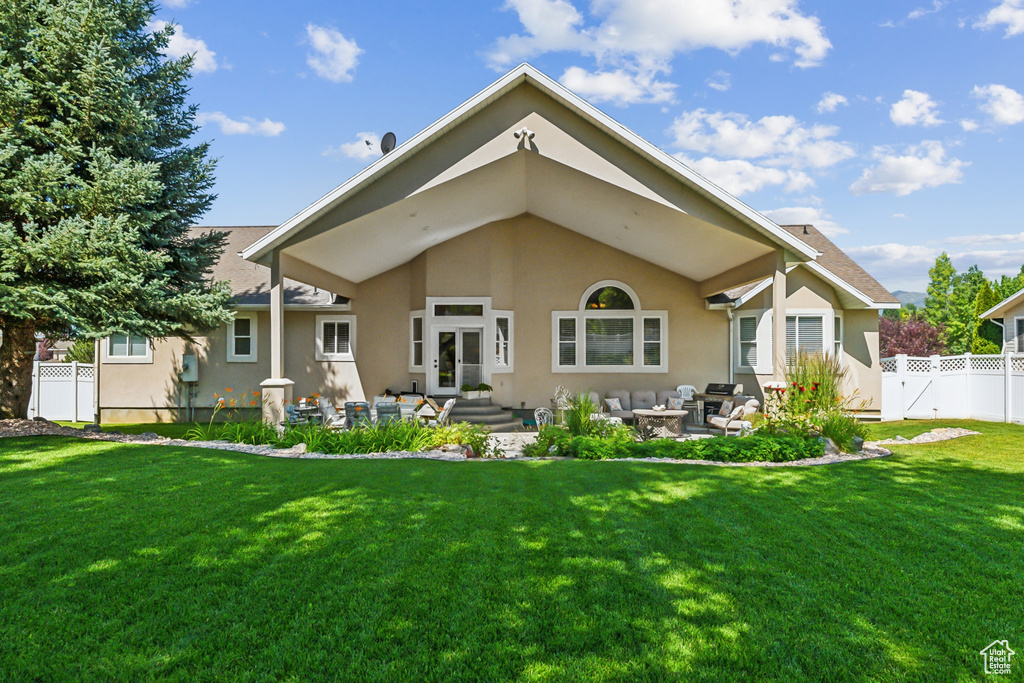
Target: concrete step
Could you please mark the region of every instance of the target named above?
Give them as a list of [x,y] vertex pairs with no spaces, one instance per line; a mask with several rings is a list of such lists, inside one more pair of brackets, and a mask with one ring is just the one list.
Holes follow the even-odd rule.
[[482,416],[500,414],[504,412],[501,406],[492,405],[488,406],[472,406],[466,407],[456,404],[453,408],[452,415],[469,416]]
[[[469,407],[473,407],[492,406],[491,398],[468,399],[460,397],[456,397],[456,407],[462,406]],[[443,405],[447,398],[436,398],[434,399],[439,405]]]
[[515,421],[515,419],[510,413],[502,412],[501,413],[486,415],[475,415],[471,416],[452,414],[450,420],[458,422],[468,422],[474,424],[492,425],[505,423],[511,421]]

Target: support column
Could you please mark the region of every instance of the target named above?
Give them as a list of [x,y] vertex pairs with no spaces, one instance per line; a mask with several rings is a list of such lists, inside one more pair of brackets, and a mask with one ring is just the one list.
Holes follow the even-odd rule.
[[778,250],[776,257],[776,265],[773,277],[772,300],[773,380],[780,381],[785,380],[786,360],[786,264],[783,250]]
[[292,381],[284,377],[284,280],[279,253],[276,249],[272,253],[271,262],[270,305],[271,327],[270,353],[271,357],[271,377],[261,383],[262,391],[263,419],[273,425],[278,425],[286,420],[285,405],[292,400]]

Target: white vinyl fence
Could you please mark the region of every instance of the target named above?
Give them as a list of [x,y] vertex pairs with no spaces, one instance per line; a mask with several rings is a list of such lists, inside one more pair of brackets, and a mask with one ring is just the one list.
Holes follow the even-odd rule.
[[29,418],[42,417],[51,420],[59,420],[93,422],[95,417],[94,394],[94,365],[75,362],[67,363],[36,361],[34,365],[32,390],[28,414]]
[[882,359],[882,420],[951,418],[961,418],[1024,424],[1024,354],[986,355],[965,354],[961,356],[911,357],[904,355]]

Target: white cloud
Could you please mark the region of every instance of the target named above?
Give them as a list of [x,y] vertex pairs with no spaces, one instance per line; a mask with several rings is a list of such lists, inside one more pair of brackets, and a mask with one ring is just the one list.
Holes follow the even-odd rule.
[[996,28],[1001,25],[1006,24],[1005,34],[1007,38],[1015,35],[1024,34],[1024,0],[1004,0],[974,24],[974,28],[987,29]]
[[639,73],[622,70],[590,72],[575,66],[567,69],[559,80],[566,88],[595,103],[611,102],[619,106],[636,103],[657,103],[672,102],[676,84],[655,80],[656,72]]
[[961,119],[959,123],[960,123],[962,129],[967,132],[974,131],[978,129],[978,123],[971,119]]
[[712,78],[707,79],[705,82],[712,88],[719,91],[728,91],[731,87],[731,74],[723,70],[717,70]]
[[[174,25],[175,33],[169,37],[168,44],[164,52],[166,56],[176,60],[188,55],[193,55],[193,71],[200,73],[211,73],[217,70],[218,64],[216,57],[216,53],[209,49],[204,40],[189,36],[180,25]],[[163,31],[170,23],[162,20],[154,20],[147,25],[151,32]]]
[[890,118],[897,125],[914,125],[935,126],[944,122],[937,117],[937,103],[926,93],[909,89],[905,89],[901,100],[892,105],[890,112]]
[[930,14],[939,12],[943,7],[946,4],[940,0],[933,0],[933,5],[931,9],[923,7],[916,8],[907,15],[907,19],[914,20]]
[[839,105],[848,105],[848,101],[845,96],[831,92],[825,92],[817,105],[817,113],[834,112]]
[[1024,243],[1024,232],[1019,233],[1003,234],[985,234],[956,236],[944,239],[944,242],[952,244],[997,244]]
[[676,155],[682,162],[727,191],[737,197],[771,186],[781,186],[788,192],[802,191],[814,185],[814,180],[805,172],[757,165],[742,159],[721,160],[709,157],[694,160],[681,155]]
[[985,86],[975,86],[972,91],[972,97],[988,100],[978,107],[990,116],[996,124],[1011,125],[1024,121],[1024,96],[1007,86],[996,84],[990,84]]
[[850,232],[839,225],[822,209],[817,207],[784,207],[761,212],[779,225],[794,225],[811,224],[828,237],[832,237]]
[[838,133],[838,127],[823,125],[807,125],[791,116],[767,116],[752,122],[745,115],[737,113],[709,112],[699,109],[681,115],[675,119],[671,129],[675,137],[674,145],[687,150],[724,157],[747,159],[765,158],[765,165],[820,168],[829,167],[855,155],[851,145],[831,139]]
[[342,156],[355,159],[366,161],[380,157],[380,138],[378,134],[373,132],[358,132],[356,136],[356,141],[348,143],[343,143],[336,147],[330,147],[321,154],[324,156],[337,158]]
[[1024,260],[1024,249],[964,249],[959,245],[972,243],[977,236],[967,236],[951,237],[919,245],[894,243],[849,247],[843,248],[846,253],[890,290],[924,291],[928,278],[928,269],[933,266],[937,256],[944,251],[948,254],[957,270],[962,271],[973,265],[978,265],[988,278],[997,278],[1003,275],[1017,275]]
[[699,2],[680,2],[676,0],[650,0],[640,3],[629,0],[598,0],[591,3],[589,16],[585,16],[569,0],[507,0],[504,9],[516,11],[524,31],[497,39],[485,56],[491,68],[503,71],[518,62],[533,59],[545,53],[567,51],[594,58],[597,67],[592,73],[576,67],[567,71],[562,80],[574,79],[591,89],[594,95],[618,103],[669,101],[674,85],[656,80],[659,74],[669,74],[671,59],[677,54],[705,48],[721,49],[733,55],[755,44],[766,44],[777,49],[770,58],[773,62],[790,56],[798,67],[818,66],[832,47],[817,17],[802,14],[796,0],[703,0]]
[[962,169],[970,164],[954,158],[947,160],[941,141],[923,141],[920,145],[908,147],[903,155],[895,154],[889,147],[876,147],[872,155],[879,162],[873,167],[865,169],[861,177],[850,186],[850,191],[857,195],[872,193],[890,192],[900,196],[905,196],[920,189],[961,182],[963,173]]
[[896,213],[892,215],[893,218],[897,218],[907,220],[909,220],[909,218],[906,214],[902,213]]
[[209,124],[217,124],[224,135],[258,135],[270,137],[276,137],[286,129],[285,124],[265,118],[261,121],[251,117],[242,117],[241,121],[232,119],[221,112],[211,112],[207,113],[199,113],[196,118],[196,123],[201,126]]
[[184,8],[189,5],[191,0],[163,0],[162,4],[166,7],[173,8]]
[[309,23],[306,27],[307,35],[314,52],[307,55],[307,63],[317,75],[336,83],[353,81],[353,72],[359,61],[359,57],[364,51],[352,40],[346,38],[336,29]]

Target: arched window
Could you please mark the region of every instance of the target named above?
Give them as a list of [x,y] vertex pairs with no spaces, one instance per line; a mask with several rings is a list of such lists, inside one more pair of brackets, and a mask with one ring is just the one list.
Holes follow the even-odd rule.
[[665,337],[667,330],[667,313],[663,311],[644,311],[634,290],[624,283],[609,280],[596,283],[584,291],[577,311],[553,312],[552,331],[552,372],[667,372],[667,363]]

